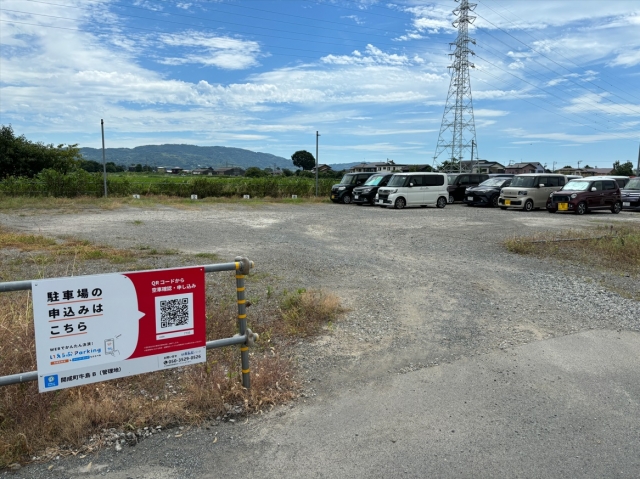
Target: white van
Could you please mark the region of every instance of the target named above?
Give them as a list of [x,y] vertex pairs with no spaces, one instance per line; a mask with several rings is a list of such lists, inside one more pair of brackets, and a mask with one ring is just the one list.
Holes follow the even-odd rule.
[[514,177],[509,187],[502,188],[498,201],[498,205],[501,209],[514,208],[522,209],[525,211],[530,211],[534,209],[545,208],[547,200],[552,193],[561,189],[567,182],[566,176],[559,174],[535,173],[531,174],[519,174]]
[[445,173],[413,172],[411,173],[398,173],[393,176],[386,187],[379,188],[374,204],[383,207],[392,206],[397,209],[401,209],[407,206],[436,206],[439,208],[444,208],[448,201],[448,185],[447,176]]

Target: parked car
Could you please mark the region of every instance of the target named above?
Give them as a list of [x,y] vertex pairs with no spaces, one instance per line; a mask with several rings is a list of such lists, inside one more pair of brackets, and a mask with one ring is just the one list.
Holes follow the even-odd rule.
[[609,179],[595,179],[592,177],[569,181],[561,190],[551,193],[547,201],[546,208],[551,213],[566,211],[581,215],[591,210],[608,209],[614,214],[618,214],[622,208],[621,194],[620,189],[617,183],[613,178]]
[[508,187],[502,188],[498,202],[499,207],[504,210],[508,208],[516,208],[530,211],[536,208],[544,208],[549,195],[553,192],[558,190],[567,183],[565,176],[560,174],[532,173],[516,175],[512,180],[512,184]]
[[350,204],[352,201],[354,188],[363,184],[368,178],[375,173],[369,172],[367,173],[348,173],[344,175],[339,184],[333,185],[331,190],[330,199],[335,203],[339,203]]
[[490,178],[488,174],[473,174],[461,173],[459,174],[448,174],[448,202],[452,203],[455,201],[462,201],[465,196],[465,192],[466,188],[473,187]]
[[375,198],[375,204],[383,207],[392,206],[397,209],[401,209],[407,206],[436,206],[439,208],[444,208],[448,202],[447,175],[443,173],[437,173],[417,172],[415,173],[397,173],[393,175],[386,187],[380,187]]
[[621,191],[621,197],[622,205],[623,209],[631,209],[640,210],[640,177],[636,177],[631,179],[630,180]]
[[569,181],[576,179],[580,179],[584,178],[580,175],[565,175],[568,181]]
[[605,176],[598,176],[586,177],[589,179],[614,179],[618,184],[621,189],[624,188],[631,178],[627,176],[603,175]]
[[499,173],[491,173],[487,175],[490,177],[488,178],[501,177],[506,177],[511,178],[515,176],[515,174]]
[[363,185],[353,189],[353,203],[361,205],[365,204],[369,204],[373,205],[375,201],[375,197],[379,188],[379,187],[386,186],[393,175],[393,173],[378,173],[369,177]]
[[477,185],[479,186],[467,188],[465,193],[464,202],[470,206],[488,206],[497,207],[501,188],[510,186],[513,178],[505,177],[493,177]]

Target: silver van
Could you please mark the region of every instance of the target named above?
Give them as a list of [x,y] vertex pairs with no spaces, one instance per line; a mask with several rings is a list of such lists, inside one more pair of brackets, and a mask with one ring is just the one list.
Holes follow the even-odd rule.
[[537,173],[516,175],[513,179],[510,186],[502,189],[498,201],[498,206],[503,210],[510,208],[522,209],[526,211],[530,211],[534,209],[546,208],[547,200],[552,192],[559,191],[567,182],[565,175],[557,174]]
[[447,175],[443,173],[419,172],[414,172],[410,173],[395,173],[387,185],[378,189],[374,204],[383,207],[392,206],[397,209],[401,209],[410,206],[436,206],[439,208],[444,208],[448,201],[448,188]]

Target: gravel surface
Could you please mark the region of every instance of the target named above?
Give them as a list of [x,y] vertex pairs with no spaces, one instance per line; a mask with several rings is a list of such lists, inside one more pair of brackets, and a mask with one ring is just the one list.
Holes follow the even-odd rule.
[[[605,211],[578,217],[571,215],[549,215],[546,211],[523,212],[450,205],[441,210],[436,208],[395,210],[351,205],[309,204],[238,204],[203,205],[183,210],[163,207],[147,210],[133,208],[105,211],[96,209],[63,214],[22,211],[18,214],[0,214],[0,224],[25,232],[61,237],[68,235],[118,247],[176,249],[188,253],[215,252],[224,263],[241,254],[256,262],[255,273],[265,275],[247,286],[247,290],[274,285],[281,289],[322,288],[337,294],[349,311],[328,333],[312,342],[302,341],[297,345],[298,360],[306,386],[305,399],[294,406],[303,409],[306,401],[331,401],[345,391],[387,382],[390,378],[428,368],[469,360],[522,345],[592,330],[640,331],[640,304],[601,286],[614,280],[618,292],[640,293],[639,279],[597,271],[569,263],[559,263],[511,254],[500,243],[509,236],[570,228],[591,228],[604,222],[640,222],[639,213],[625,212],[615,216]],[[158,475],[164,466],[168,475],[147,477],[189,477],[188,471],[201,465],[199,457],[180,458],[178,467],[172,458],[171,433],[158,449]],[[15,473],[15,477],[75,477],[82,463],[60,459],[64,466],[30,465]],[[222,424],[189,432],[207,438],[216,432],[228,438],[235,433]],[[126,461],[116,461],[99,473],[127,467]]]

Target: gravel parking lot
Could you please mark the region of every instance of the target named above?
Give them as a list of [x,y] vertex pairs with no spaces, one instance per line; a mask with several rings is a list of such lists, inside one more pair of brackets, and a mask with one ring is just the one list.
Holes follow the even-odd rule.
[[[312,343],[299,341],[299,361],[306,384],[306,400],[295,405],[298,409],[340,400],[346,391],[386,384],[399,374],[417,374],[420,370],[472,362],[491,354],[516,350],[523,345],[595,330],[640,332],[640,302],[624,298],[602,285],[615,283],[617,291],[640,292],[639,279],[591,270],[572,263],[557,263],[508,253],[500,243],[509,236],[570,228],[592,228],[604,222],[640,222],[640,213],[624,212],[618,215],[602,212],[579,216],[468,207],[454,203],[443,209],[427,208],[396,210],[348,205],[318,204],[240,204],[204,204],[189,210],[160,207],[150,210],[131,208],[108,211],[93,209],[64,215],[22,211],[18,214],[0,214],[0,224],[22,231],[55,236],[68,235],[120,247],[170,248],[193,253],[214,252],[225,262],[240,254],[256,262],[255,272],[268,273],[269,280],[288,288],[323,288],[337,294],[350,311],[330,332]],[[30,466],[15,477],[76,477],[83,463],[76,459],[48,470],[43,466]],[[126,472],[131,464],[106,451],[100,460],[108,463],[114,477],[129,477]],[[172,466],[155,476],[140,474],[136,477],[196,477],[186,464],[182,469]],[[338,477],[316,471],[295,477]],[[254,285],[249,281],[246,288],[264,287],[264,281]],[[210,434],[205,428],[197,434]]]

